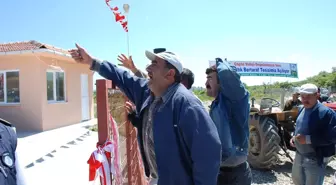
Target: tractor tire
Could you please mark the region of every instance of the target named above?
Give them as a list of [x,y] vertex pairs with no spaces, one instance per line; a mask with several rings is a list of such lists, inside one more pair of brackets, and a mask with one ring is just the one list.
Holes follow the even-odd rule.
[[257,114],[253,114],[255,115],[250,115],[249,126],[250,128],[249,145],[248,162],[252,168],[261,169],[269,169],[273,166],[276,165],[279,159],[278,157],[278,153],[281,148],[279,146],[281,139],[278,133],[278,128],[275,122],[271,117],[265,116],[261,116]]

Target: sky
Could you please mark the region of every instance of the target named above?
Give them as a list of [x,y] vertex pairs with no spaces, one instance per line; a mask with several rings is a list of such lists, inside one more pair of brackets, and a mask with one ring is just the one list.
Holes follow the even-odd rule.
[[[203,1],[196,0],[112,0],[110,5],[121,7],[126,3],[130,5],[130,11],[128,15],[129,25],[129,50],[137,67],[143,71],[149,62],[144,55],[145,50],[161,47],[178,54],[183,60],[183,65],[195,73],[195,86],[204,86],[206,78],[205,70],[209,65],[208,61],[217,57],[222,57],[230,60],[263,61],[297,63],[299,79],[268,77],[242,77],[242,81],[250,85],[256,85],[278,81],[293,81],[302,80],[310,76],[318,74],[322,70],[330,72],[332,67],[336,65],[336,21],[336,0],[317,1],[313,0],[283,0],[279,1],[259,0],[242,0],[238,1],[212,0]],[[120,24],[116,23],[113,15],[106,5],[104,0],[59,0],[55,1],[45,0],[18,0],[16,1],[0,1],[0,43],[34,40],[66,49],[73,48],[75,43],[81,44],[94,57],[114,63],[118,63],[117,56],[122,53],[127,54],[127,36]],[[94,79],[101,78],[97,73]]]

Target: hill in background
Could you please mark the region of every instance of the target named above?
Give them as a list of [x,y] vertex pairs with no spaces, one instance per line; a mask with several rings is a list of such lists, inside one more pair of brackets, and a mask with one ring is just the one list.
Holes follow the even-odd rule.
[[[267,89],[278,89],[276,88],[290,89],[293,87],[298,87],[306,83],[312,83],[320,87],[328,88],[330,92],[335,93],[336,91],[336,67],[333,67],[331,72],[322,71],[317,75],[310,77],[305,80],[296,82],[276,82],[271,84],[267,84],[265,83],[262,85],[249,86],[245,85],[250,93],[250,98],[254,97],[257,101],[264,97],[268,97],[273,98],[279,100],[279,97],[280,98],[278,94],[274,94],[266,93]],[[192,91],[203,101],[211,101],[214,99],[212,98],[207,96],[206,93],[206,89],[203,87],[192,87]],[[94,100],[96,103],[96,91],[94,91]]]
[[[329,92],[335,93],[336,91],[336,67],[333,67],[331,72],[322,71],[317,75],[310,77],[309,77],[305,80],[300,81],[296,82],[275,82],[271,84],[270,83],[261,85],[249,86],[245,85],[250,93],[250,98],[254,97],[257,101],[264,97],[268,97],[273,98],[279,100],[280,98],[279,94],[277,94],[265,93],[270,89],[278,89],[280,88],[289,90],[294,87],[298,87],[304,84],[308,83],[312,83],[318,86],[319,87],[325,88],[329,90]],[[213,99],[206,95],[206,89],[203,87],[192,87],[193,92],[203,101],[210,101]],[[290,91],[288,91],[288,94],[290,94]]]

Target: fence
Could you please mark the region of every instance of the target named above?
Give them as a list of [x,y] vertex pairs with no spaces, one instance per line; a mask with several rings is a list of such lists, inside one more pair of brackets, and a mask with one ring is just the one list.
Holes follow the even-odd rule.
[[333,94],[336,93],[336,86],[331,86],[333,87],[328,87],[329,92]]
[[[109,120],[110,113],[117,123],[120,137],[119,142],[119,148],[121,159],[121,166],[123,177],[123,184],[134,185],[145,185],[146,183],[144,172],[142,164],[142,160],[139,152],[137,138],[137,132],[135,128],[131,125],[127,119],[127,114],[124,106],[127,99],[112,83],[111,81],[103,79],[96,80],[97,104],[98,134],[98,144],[101,145],[105,143],[106,139],[111,139],[111,130]],[[112,183],[115,184],[114,179]]]

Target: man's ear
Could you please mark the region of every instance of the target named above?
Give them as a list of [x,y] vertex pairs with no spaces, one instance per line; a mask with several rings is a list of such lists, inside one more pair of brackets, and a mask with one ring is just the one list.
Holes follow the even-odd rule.
[[166,76],[169,77],[170,77],[174,78],[175,74],[175,70],[173,69],[169,69],[167,72]]

